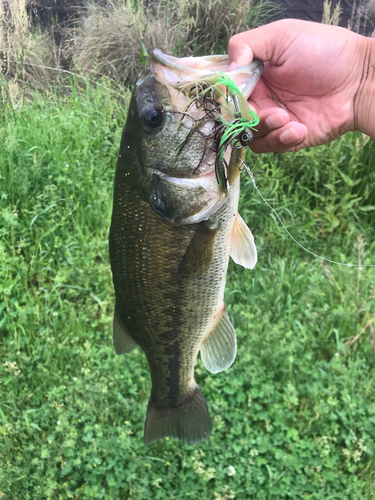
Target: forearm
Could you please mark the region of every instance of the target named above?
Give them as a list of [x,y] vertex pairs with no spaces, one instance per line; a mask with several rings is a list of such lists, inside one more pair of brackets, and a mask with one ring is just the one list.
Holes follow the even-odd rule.
[[355,95],[353,104],[354,106],[354,129],[360,131],[374,139],[375,139],[375,39],[363,37],[362,44],[363,42],[362,49],[363,59],[362,72],[359,76],[359,82],[358,89]]

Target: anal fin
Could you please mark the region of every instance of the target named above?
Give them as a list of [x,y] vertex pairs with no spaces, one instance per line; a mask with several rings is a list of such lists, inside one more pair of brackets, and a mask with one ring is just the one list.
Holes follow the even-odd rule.
[[121,320],[117,307],[116,306],[115,311],[113,325],[113,342],[116,354],[118,355],[131,352],[138,345],[133,339]]
[[210,436],[212,429],[212,423],[204,396],[200,387],[197,385],[191,397],[187,399],[185,404],[176,408],[164,408],[152,401],[152,394],[148,405],[144,436],[144,444],[149,445],[165,437],[177,438],[190,445],[198,445]]
[[201,354],[201,358],[206,368],[212,373],[218,373],[224,371],[232,365],[236,357],[237,345],[236,336],[234,328],[225,309],[225,305],[223,302],[223,307],[217,314],[218,319],[213,328],[203,342],[200,350]]
[[247,268],[253,269],[257,261],[257,253],[253,235],[248,227],[239,214],[237,214],[230,238],[230,254],[235,263]]

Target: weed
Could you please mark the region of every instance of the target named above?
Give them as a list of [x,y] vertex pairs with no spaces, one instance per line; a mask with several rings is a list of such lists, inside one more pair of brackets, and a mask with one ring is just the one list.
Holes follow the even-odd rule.
[[324,0],[323,6],[323,10],[322,23],[331,25],[335,25],[338,26],[340,21],[340,17],[342,12],[341,4],[341,0],[335,5],[333,9],[332,8],[332,1],[328,0]]
[[374,22],[375,17],[374,16],[375,11],[374,8],[375,5],[373,0],[354,0],[352,6],[352,10],[350,19],[348,25],[349,29],[357,33],[366,34],[370,31],[374,32],[375,27]]
[[60,92],[66,91],[66,74],[78,74],[96,81],[104,76],[119,84],[134,82],[147,65],[150,53],[155,47],[175,55],[203,55],[226,52],[229,38],[236,33],[264,23],[277,9],[270,0],[261,0],[257,2],[233,0],[228,1],[218,0],[189,2],[185,0],[162,0],[155,2],[128,0],[114,0],[106,4],[92,3],[78,10],[74,25],[60,27],[63,34],[60,45],[55,43],[53,27],[49,30],[31,25],[27,14],[25,0],[18,0],[9,3],[8,8],[0,10],[0,71],[8,81],[21,82],[38,88],[58,85]]
[[51,33],[45,32],[42,34],[39,28],[35,29],[32,33],[30,29],[30,24],[26,9],[26,0],[13,0],[7,4],[4,1],[0,6],[0,74],[5,75],[7,79],[13,82],[13,95],[15,91],[14,85],[20,80],[24,84],[31,82],[34,86],[51,84],[55,81],[54,74],[47,67],[54,65],[53,39]]

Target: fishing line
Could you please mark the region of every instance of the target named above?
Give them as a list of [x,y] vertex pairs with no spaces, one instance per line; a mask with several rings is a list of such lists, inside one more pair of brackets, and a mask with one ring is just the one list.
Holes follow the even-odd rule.
[[[248,108],[247,101],[240,90],[229,76],[224,73],[218,72],[216,76],[211,76],[183,87],[190,87],[190,93],[195,90],[195,95],[186,107],[182,114],[186,114],[191,118],[187,112],[192,104],[196,104],[197,109],[201,108],[206,113],[203,118],[196,120],[197,124],[189,131],[184,140],[178,147],[176,151],[181,151],[191,134],[196,131],[200,132],[199,127],[208,118],[214,121],[214,133],[205,137],[208,139],[214,137],[214,150],[217,155],[215,170],[218,183],[225,191],[227,187],[227,167],[224,157],[224,153],[230,143],[239,150],[251,142],[253,137],[252,131],[259,122],[258,116]],[[242,165],[248,174],[256,190],[263,201],[275,215],[290,238],[303,250],[316,258],[329,263],[349,267],[375,267],[375,264],[354,264],[335,261],[316,254],[301,244],[289,231],[278,213],[266,200],[258,188],[253,174],[249,167],[239,158]],[[228,121],[222,115],[221,105],[224,105],[232,120]],[[222,104],[216,98],[215,91],[224,99]],[[223,85],[226,89],[226,96],[219,87]],[[229,94],[230,94],[234,113],[230,106]],[[183,120],[181,116],[179,123]]]
[[298,242],[289,231],[281,218],[274,208],[266,201],[256,184],[254,176],[252,172],[248,166],[240,159],[241,162],[246,171],[249,175],[252,182],[256,190],[264,202],[269,208],[276,216],[280,222],[282,226],[291,239],[300,247],[305,251],[315,257],[321,260],[334,264],[350,267],[375,267],[375,264],[360,264],[362,265],[356,264],[346,263],[334,261],[318,255],[308,249]]

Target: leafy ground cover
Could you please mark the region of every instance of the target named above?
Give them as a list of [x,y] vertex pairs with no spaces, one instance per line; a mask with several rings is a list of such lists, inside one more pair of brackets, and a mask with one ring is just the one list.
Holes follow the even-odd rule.
[[[238,336],[238,355],[233,367],[218,376],[207,373],[199,359],[195,378],[203,389],[215,425],[210,440],[195,448],[168,439],[146,448],[142,442],[144,420],[150,389],[150,378],[145,357],[138,348],[125,358],[114,355],[111,327],[114,303],[107,242],[112,202],[113,176],[129,91],[120,99],[103,79],[100,87],[71,83],[69,96],[35,94],[31,103],[2,107],[0,114],[0,497],[6,499],[170,499],[211,498],[215,500],[240,499],[375,499],[375,395],[374,372],[375,268],[334,266],[303,252],[286,234],[272,212],[265,206],[246,174],[242,173],[240,212],[254,232],[260,261],[252,272],[230,264],[226,293],[227,307]],[[350,134],[332,144],[291,155],[246,155],[262,194],[277,210],[294,236],[306,247],[330,259],[363,265],[375,263],[373,211],[375,204],[374,144],[358,134]]]

